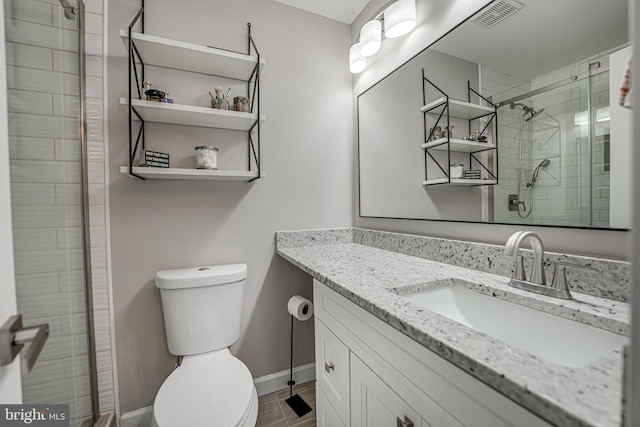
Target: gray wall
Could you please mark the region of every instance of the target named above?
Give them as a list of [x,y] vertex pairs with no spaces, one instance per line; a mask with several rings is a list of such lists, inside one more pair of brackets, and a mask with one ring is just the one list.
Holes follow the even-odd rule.
[[[110,168],[112,267],[121,412],[126,412],[151,405],[158,388],[171,370],[174,362],[167,350],[159,295],[152,281],[157,270],[211,264],[246,262],[249,267],[241,339],[231,350],[248,366],[255,378],[288,368],[289,318],[285,308],[288,297],[298,293],[311,298],[311,278],[274,254],[275,230],[348,226],[352,224],[352,165],[351,76],[348,70],[346,53],[350,45],[350,27],[267,0],[194,0],[187,2],[164,0],[147,2],[146,33],[235,50],[246,50],[246,23],[251,21],[255,40],[267,63],[263,73],[262,106],[267,117],[262,136],[262,162],[269,176],[252,184],[185,181],[138,181],[118,173],[127,158],[127,110],[119,104],[118,98],[126,95],[127,71],[124,46],[117,35],[137,12],[138,2],[110,0],[108,23]],[[246,155],[246,148],[235,149],[228,141],[238,135],[202,129],[154,124],[149,126],[148,147],[168,151],[177,165],[189,163],[194,146],[209,142],[221,147],[220,161],[232,164]],[[176,74],[149,70],[147,76],[156,87],[168,90],[174,99],[207,105],[207,91],[223,80],[194,75],[187,79]],[[296,365],[308,364],[314,360],[312,322],[297,325]]]
[[[367,68],[362,74],[355,75],[353,80],[354,98],[449,31],[460,22],[487,4],[488,0],[417,0],[418,24],[416,29],[406,37],[384,40],[382,50],[369,61]],[[358,164],[354,162],[353,180],[354,184],[354,226],[384,230],[499,244],[505,243],[510,234],[522,228],[522,226],[407,220],[360,218],[358,208]],[[621,259],[629,259],[630,233],[621,231],[571,229],[550,227],[526,227],[528,229],[538,232],[544,240],[546,248],[551,250]],[[364,10],[352,26],[352,42],[356,39],[359,29],[385,2],[381,0],[374,0]],[[353,136],[354,152],[357,152],[357,126],[355,126]],[[353,110],[354,123],[358,124],[355,106]]]

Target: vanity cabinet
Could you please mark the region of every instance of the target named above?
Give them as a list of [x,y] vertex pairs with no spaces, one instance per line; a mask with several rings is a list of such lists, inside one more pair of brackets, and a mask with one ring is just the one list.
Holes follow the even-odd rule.
[[402,427],[428,425],[425,420],[423,424],[421,417],[397,394],[366,365],[357,356],[351,354],[351,378],[352,391],[351,395],[352,403],[352,427],[384,427],[397,425]]
[[324,393],[322,388],[318,387],[316,391],[316,425],[319,427],[346,427],[346,425],[338,415]]
[[[260,73],[266,62],[259,52],[251,34],[251,24],[248,24],[248,53],[243,53],[173,40],[132,31],[144,15],[144,1],[142,7],[127,29],[121,31],[120,36],[128,52],[128,97],[119,99],[122,106],[126,106],[129,113],[129,165],[120,167],[120,172],[142,179],[254,181],[267,175],[261,168],[260,141],[261,124],[267,119],[260,111]],[[149,123],[158,123],[247,132],[248,155],[247,170],[220,170],[148,167],[137,167],[134,163],[139,151],[145,148],[145,126]],[[233,104],[226,110],[199,106],[147,101],[142,90],[146,67],[154,67],[228,78],[246,83],[247,96],[250,100],[250,112],[233,111]]]
[[[317,405],[319,425],[342,425],[346,427],[407,426],[460,427],[464,426],[483,427],[551,427],[546,422],[460,369],[326,286],[314,278],[314,290],[316,349]],[[338,420],[331,424],[329,419]]]
[[[492,160],[489,153],[497,157],[497,107],[473,89],[467,81],[467,88],[468,100],[464,101],[451,98],[435,84],[425,76],[425,70],[422,68],[423,98],[424,105],[419,109],[423,114],[424,134],[425,140],[421,147],[425,153],[425,179],[422,184],[426,186],[443,184],[461,186],[494,185],[498,183],[498,171],[491,166]],[[452,153],[468,153],[469,157],[464,168],[473,169],[484,175],[485,179],[469,179],[465,177],[451,177]],[[493,127],[492,139],[484,142],[453,137],[451,118],[461,119],[467,123],[467,135],[473,135],[473,126],[479,126],[478,134],[487,137],[487,130]],[[426,102],[427,87],[433,87],[441,96],[430,102]],[[437,118],[433,127],[428,130],[427,119],[428,114]],[[486,102],[488,106],[478,104],[470,102],[473,95]],[[445,129],[444,135],[435,132],[436,128]],[[435,174],[429,172],[428,164],[434,166]],[[446,163],[444,162],[445,156],[437,153],[446,153]],[[457,134],[463,133],[458,129]]]

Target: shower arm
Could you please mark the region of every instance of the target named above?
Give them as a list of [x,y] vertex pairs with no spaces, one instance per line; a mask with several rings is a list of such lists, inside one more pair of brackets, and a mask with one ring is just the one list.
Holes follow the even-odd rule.
[[68,1],[69,0],[59,0],[60,5],[61,5],[64,10],[65,18],[71,20],[75,20],[75,16],[76,17],[78,12],[76,8],[71,5]]

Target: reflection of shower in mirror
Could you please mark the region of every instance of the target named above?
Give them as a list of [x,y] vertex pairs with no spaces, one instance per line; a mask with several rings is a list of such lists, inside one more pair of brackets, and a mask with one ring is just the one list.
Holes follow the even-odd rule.
[[528,187],[532,187],[534,186],[538,176],[540,169],[548,167],[551,163],[552,162],[548,159],[543,159],[535,168],[530,182],[525,185]]

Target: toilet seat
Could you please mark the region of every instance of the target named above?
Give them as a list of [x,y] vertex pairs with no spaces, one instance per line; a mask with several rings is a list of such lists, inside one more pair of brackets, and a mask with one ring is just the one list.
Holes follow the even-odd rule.
[[198,426],[235,427],[254,426],[257,415],[258,400],[252,377],[247,367],[238,359],[231,355],[227,348],[214,352],[185,358],[182,365],[171,373],[162,385],[155,399],[153,413],[154,426],[163,427]]

